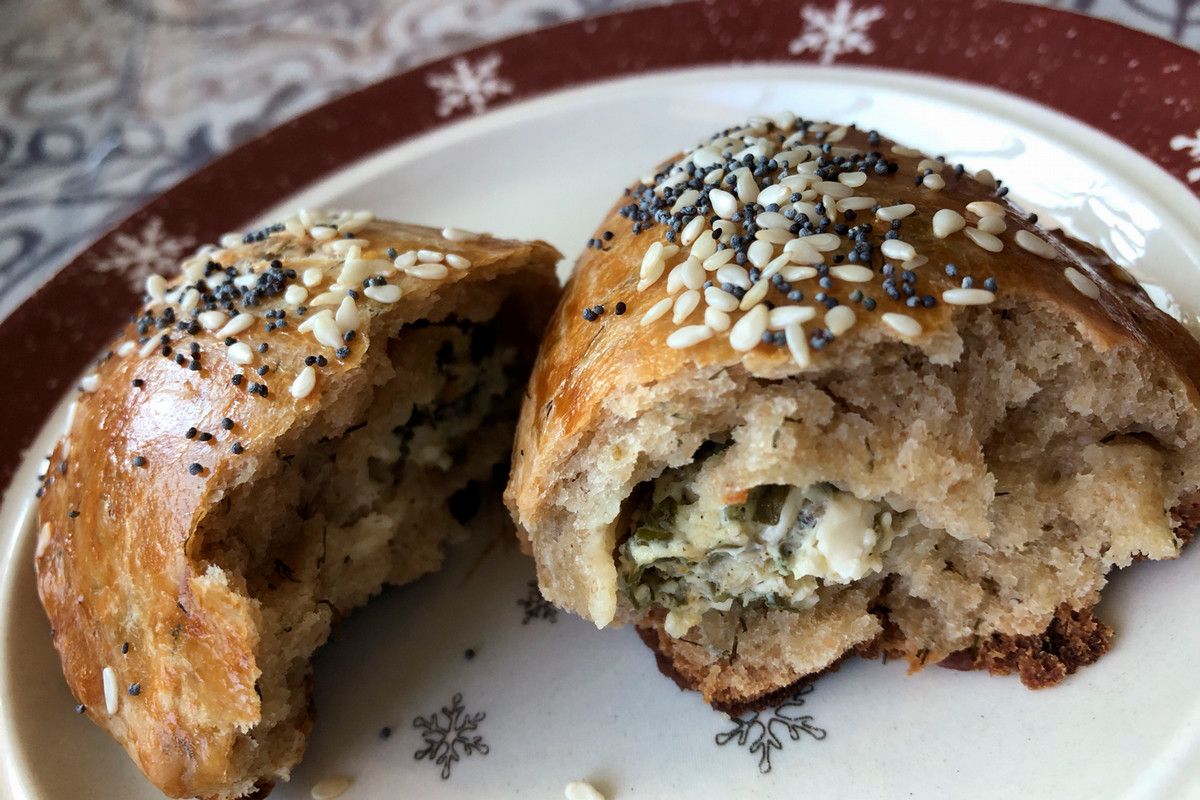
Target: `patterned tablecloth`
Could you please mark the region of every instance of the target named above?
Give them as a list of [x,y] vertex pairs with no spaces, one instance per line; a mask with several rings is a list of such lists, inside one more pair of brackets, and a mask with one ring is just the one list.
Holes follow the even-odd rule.
[[[641,0],[106,0],[0,0],[0,188],[0,319],[83,246],[142,203],[228,149],[337,94],[457,50],[536,27],[640,4]],[[1200,48],[1200,3],[1195,0],[1059,0],[1047,3],[1105,17]],[[797,4],[797,41],[832,61],[841,47],[870,46],[855,40],[854,18],[872,13],[870,0],[812,0]],[[488,74],[485,63],[480,70],[443,76],[437,90],[447,111],[461,107],[479,111],[489,94],[506,92],[503,81]],[[109,261],[113,270],[173,258],[183,246],[152,229],[137,240],[124,241]]]

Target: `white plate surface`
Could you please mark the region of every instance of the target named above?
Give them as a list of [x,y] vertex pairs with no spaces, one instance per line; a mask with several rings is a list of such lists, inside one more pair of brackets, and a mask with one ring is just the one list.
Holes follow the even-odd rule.
[[[1112,653],[1055,689],[1031,693],[1013,680],[932,668],[909,678],[901,665],[852,660],[797,702],[738,724],[675,688],[631,629],[600,631],[565,614],[524,620],[532,566],[510,543],[482,531],[476,540],[453,547],[446,571],[385,595],[344,623],[316,662],[318,722],[304,764],[272,797],[298,800],[320,779],[341,774],[355,778],[344,798],[557,798],[568,781],[586,777],[613,799],[742,796],[781,798],[1166,799],[1200,797],[1200,683],[1194,675],[1200,632],[1193,609],[1200,563],[1197,547],[1174,563],[1142,564],[1112,580],[1101,613],[1119,632]],[[262,215],[265,220],[297,205],[371,208],[383,216],[551,240],[572,260],[625,185],[681,146],[754,113],[791,109],[807,117],[848,120],[1002,177],[1031,209],[1047,211],[1175,298],[1188,320],[1200,309],[1200,229],[1200,203],[1178,183],[1123,145],[1049,110],[997,92],[917,75],[847,68],[754,66],[661,73],[560,92],[464,121],[379,153],[332,176]],[[31,498],[37,458],[30,458],[8,495],[1,516],[3,570],[0,574],[0,794],[16,798],[158,798],[107,735],[74,713],[33,587]],[[415,720],[440,713],[462,697],[456,724],[487,747],[445,765],[414,756],[426,746]],[[62,410],[30,453],[47,452]]]

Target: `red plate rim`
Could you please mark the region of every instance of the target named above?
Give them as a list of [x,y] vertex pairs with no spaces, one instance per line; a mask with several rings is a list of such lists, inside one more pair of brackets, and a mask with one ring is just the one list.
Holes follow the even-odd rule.
[[755,63],[828,63],[827,54],[801,47],[806,14],[865,14],[866,44],[834,55],[833,63],[886,68],[956,79],[1020,95],[1081,121],[1138,150],[1200,196],[1200,115],[1200,55],[1174,43],[1103,20],[1061,10],[993,0],[947,0],[919,7],[910,0],[841,0],[801,5],[783,0],[701,0],[641,8],[570,22],[490,43],[408,70],[321,105],[222,156],[157,197],[86,248],[0,324],[0,352],[8,354],[9,383],[0,404],[0,485],[6,485],[51,408],[138,303],[126,281],[113,280],[98,266],[121,242],[153,222],[175,237],[203,243],[244,224],[266,208],[328,174],[381,149],[476,112],[467,102],[454,109],[441,108],[429,76],[453,72],[457,66],[496,62],[506,87],[489,105],[500,107],[564,88],[641,73],[689,67]]

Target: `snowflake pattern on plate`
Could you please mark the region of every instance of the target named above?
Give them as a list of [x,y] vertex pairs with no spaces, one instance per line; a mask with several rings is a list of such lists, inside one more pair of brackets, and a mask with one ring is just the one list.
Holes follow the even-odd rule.
[[489,752],[489,747],[475,731],[487,715],[483,712],[467,714],[461,693],[455,693],[450,704],[426,717],[417,716],[413,721],[413,727],[420,730],[425,747],[413,753],[416,760],[429,760],[442,767],[441,778],[445,780],[450,778],[453,766],[464,756],[479,754],[485,757]]
[[461,109],[469,109],[472,114],[479,114],[486,110],[490,100],[500,95],[513,93],[513,85],[496,74],[502,60],[499,54],[491,53],[474,62],[464,58],[456,58],[452,63],[452,73],[430,73],[426,79],[426,84],[438,94],[437,116],[447,117]]
[[715,743],[720,747],[732,742],[739,747],[746,747],[751,754],[757,754],[759,772],[766,774],[772,770],[771,758],[774,751],[783,749],[784,744],[783,733],[792,741],[799,741],[805,734],[818,741],[826,738],[828,732],[812,724],[813,716],[796,713],[805,705],[805,696],[813,692],[814,684],[805,684],[789,699],[774,708],[745,714],[732,719],[733,728],[715,735]]
[[809,5],[800,10],[806,26],[801,34],[789,44],[789,51],[795,55],[806,52],[820,53],[819,63],[826,65],[831,64],[840,56],[851,53],[869,54],[874,52],[874,43],[868,34],[868,29],[885,15],[883,9],[878,6],[856,8],[850,0],[839,0],[832,11]]
[[541,593],[536,580],[530,580],[527,585],[527,593],[525,597],[518,600],[516,604],[523,608],[522,626],[534,620],[545,620],[551,623],[557,622],[558,610],[555,606],[545,599]]
[[158,217],[151,217],[136,236],[119,232],[115,236],[113,248],[103,257],[93,264],[93,270],[102,273],[112,273],[126,280],[133,291],[140,293],[148,276],[156,273],[169,275],[176,270],[179,260],[197,245],[191,237],[171,235],[165,231],[162,220]]
[[1170,142],[1171,148],[1178,151],[1187,150],[1189,156],[1199,165],[1188,170],[1187,177],[1189,182],[1200,182],[1200,128],[1193,136],[1179,135],[1172,138]]

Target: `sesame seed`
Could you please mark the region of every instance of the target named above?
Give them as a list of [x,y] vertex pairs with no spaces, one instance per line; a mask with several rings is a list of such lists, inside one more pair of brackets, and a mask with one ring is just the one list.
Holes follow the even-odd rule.
[[620,301],[615,304],[614,313],[618,316],[623,315],[627,309],[626,303]]
[[1094,300],[1099,299],[1101,293],[1099,288],[1093,280],[1075,268],[1069,266],[1064,269],[1064,275],[1076,290],[1088,297]]
[[244,312],[238,314],[227,322],[216,332],[216,336],[221,337],[235,336],[247,330],[253,325],[255,318],[253,315]]
[[871,281],[875,277],[875,273],[867,267],[855,265],[839,265],[830,268],[830,275],[841,280],[849,282],[862,283]]
[[876,213],[876,217],[882,221],[891,222],[891,221],[904,219],[913,214],[916,210],[915,204],[907,203],[903,203],[880,208]]
[[738,212],[738,201],[733,195],[724,190],[719,189],[715,189],[710,191],[708,199],[713,210],[718,216],[724,219],[731,219]]
[[781,330],[794,323],[805,323],[815,318],[816,311],[813,307],[806,306],[785,305],[771,309],[768,313],[768,322],[767,327],[773,330]]
[[765,280],[760,280],[751,287],[742,297],[739,303],[739,308],[744,311],[748,310],[759,304],[766,296],[772,285],[772,284]]
[[920,323],[910,316],[903,314],[892,312],[886,312],[881,317],[882,321],[898,334],[907,337],[914,337],[920,335],[923,329]]
[[761,339],[762,333],[766,330],[769,317],[768,309],[762,304],[753,307],[736,322],[732,326],[729,332],[729,342],[731,347],[740,352],[747,352],[753,349]]
[[587,307],[583,309],[582,314],[583,319],[589,322],[595,321],[599,316],[591,307]]
[[667,346],[673,349],[684,349],[695,345],[710,338],[714,335],[714,331],[704,325],[692,325],[679,328],[668,336],[666,342]]
[[[666,297],[656,303],[647,310],[640,321],[640,325],[648,325],[662,317],[671,310],[674,302],[672,297]],[[736,301],[733,301],[733,308],[736,308]]]
[[111,666],[105,666],[102,670],[102,681],[105,700],[106,711],[111,716],[117,713],[119,706],[119,697],[115,672]]
[[940,175],[931,173],[924,176],[921,182],[925,188],[935,191],[939,191],[945,187],[945,180]]
[[824,321],[826,326],[833,335],[838,336],[849,330],[855,324],[856,316],[851,308],[844,305],[837,305],[829,310],[825,315]]
[[[702,260],[702,267],[707,271],[713,271],[733,260],[736,254],[735,250],[729,249],[725,249],[715,252]],[[695,256],[694,252],[695,248],[693,248],[693,257]]]
[[964,306],[989,304],[995,300],[994,292],[983,289],[967,288],[954,288],[942,292],[942,301],[948,304]]
[[1022,229],[1017,231],[1015,238],[1016,243],[1023,249],[1045,259],[1056,259],[1059,255],[1058,251],[1050,244],[1045,240],[1026,230]]
[[131,459],[133,466],[138,467],[144,467],[147,463],[147,459],[140,455],[136,455]]
[[1003,242],[994,235],[983,231],[973,227],[968,227],[964,229],[965,235],[974,243],[982,249],[995,253],[1003,250]]
[[243,454],[245,447],[239,442],[234,442],[231,446],[231,452],[235,454]]
[[731,327],[732,321],[729,314],[716,308],[710,306],[705,309],[704,318],[704,324],[715,332],[719,333],[727,331]]
[[426,280],[438,280],[447,276],[450,273],[448,267],[440,263],[419,263],[404,268],[403,270],[407,275]]
[[402,297],[402,291],[399,286],[392,284],[369,286],[364,291],[364,295],[368,298],[377,302],[385,304],[389,304],[397,302]]
[[792,322],[784,327],[785,342],[796,364],[802,368],[808,367],[811,362],[809,347],[800,322]]
[[802,242],[812,248],[819,252],[830,252],[838,249],[841,245],[841,238],[835,234],[829,233],[821,233],[812,235],[804,238]]
[[713,286],[705,289],[704,295],[707,305],[723,312],[731,312],[737,310],[739,303],[737,299],[731,294],[718,287]]
[[131,381],[133,388],[143,388],[145,384],[144,380],[139,378],[135,378]]
[[157,274],[153,274],[147,277],[144,289],[154,303],[164,303],[167,286],[166,279],[162,276]]
[[319,343],[326,346],[335,348],[341,346],[341,332],[332,315],[326,310],[321,316],[314,317],[309,321],[313,322],[312,333]]
[[316,374],[315,369],[311,366],[306,366],[299,373],[291,385],[290,390],[291,395],[297,399],[302,399],[308,396],[312,392],[315,387],[316,381]]
[[680,243],[684,246],[689,246],[694,243],[704,229],[706,222],[705,218],[701,216],[697,216],[682,229],[680,236]]
[[867,180],[866,172],[858,171],[854,172],[842,173],[838,175],[838,181],[843,184],[850,187],[855,188],[861,187]]
[[916,254],[915,250],[911,244],[902,241],[898,239],[891,239],[883,242],[880,249],[884,257],[897,259],[902,261],[914,258]]
[[679,325],[687,319],[695,310],[699,305],[701,297],[700,292],[696,290],[688,290],[678,296],[674,304],[674,308],[672,320],[674,324]]
[[957,212],[951,209],[941,209],[934,214],[932,221],[932,227],[934,234],[937,238],[943,239],[965,227],[965,219]]
[[722,285],[729,284],[740,288],[747,291],[752,285],[748,273],[743,267],[733,264],[728,264],[719,268],[716,273],[716,278]]
[[967,204],[966,209],[970,212],[980,217],[995,216],[999,216],[1003,217],[1006,213],[1005,208],[1000,204],[990,201],[974,201]]
[[230,346],[226,351],[226,356],[231,363],[238,365],[249,364],[253,359],[253,352],[249,346],[241,341]]
[[458,228],[450,227],[444,227],[441,232],[442,238],[454,242],[468,241],[473,239],[478,238],[478,234]]
[[1006,231],[1007,225],[1004,217],[994,215],[980,218],[976,227],[980,230],[993,235],[997,235]]
[[312,267],[305,270],[302,274],[302,282],[305,287],[311,288],[316,286],[323,282],[325,276],[323,269],[316,267]]
[[142,687],[140,683],[134,682],[129,685],[127,691],[130,696],[136,696],[140,695]]
[[203,472],[204,469],[202,465],[196,462],[192,462],[194,463],[189,464],[188,469],[189,474],[193,475],[197,475]]
[[445,257],[445,263],[452,268],[459,270],[465,270],[471,266],[471,262],[463,256],[455,254],[447,254]]

